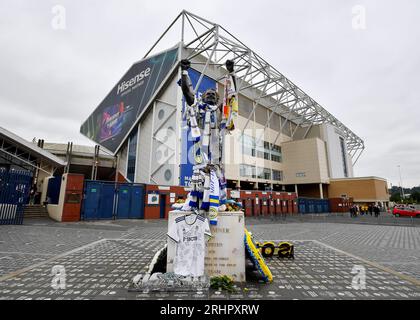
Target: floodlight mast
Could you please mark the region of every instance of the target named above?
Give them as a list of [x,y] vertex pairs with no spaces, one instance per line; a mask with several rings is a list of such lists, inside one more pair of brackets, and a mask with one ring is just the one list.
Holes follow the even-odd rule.
[[[193,64],[204,66],[200,73],[200,79],[196,86],[197,89],[209,66],[224,67],[224,62],[228,59],[233,60],[236,67],[235,71],[238,83],[238,92],[242,92],[248,89],[252,89],[256,92],[252,110],[245,126],[242,130],[242,135],[261,100],[267,99],[271,101],[268,107],[272,112],[280,115],[284,120],[276,140],[277,141],[282,131],[287,124],[291,127],[290,133],[293,138],[299,128],[303,128],[305,139],[313,125],[329,123],[338,129],[344,136],[346,143],[346,148],[354,166],[357,162],[365,149],[364,141],[291,81],[223,27],[217,24],[185,10],[183,10],[175,19],[158,39],[144,57],[146,58],[175,26],[177,23],[181,24],[180,43],[189,55],[183,58],[192,59],[198,56],[207,58],[205,62],[194,62]],[[266,122],[264,130],[269,126],[270,121]],[[216,80],[221,82],[222,78]]]

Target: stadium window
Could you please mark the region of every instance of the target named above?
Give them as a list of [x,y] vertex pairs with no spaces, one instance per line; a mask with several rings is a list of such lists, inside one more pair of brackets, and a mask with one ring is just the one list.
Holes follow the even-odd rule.
[[246,177],[246,170],[245,165],[241,164],[240,167],[240,176],[242,177]]
[[270,160],[270,152],[271,154],[270,147],[270,143],[265,141],[264,142],[264,159],[266,160]]
[[267,168],[263,168],[259,167],[257,169],[257,178],[267,180],[271,180],[271,170]]
[[267,180],[271,180],[271,170],[267,168],[264,168],[263,173],[264,171],[264,179]]
[[241,177],[250,178],[255,178],[255,167],[251,165],[243,164],[241,164],[240,167],[240,175]]
[[255,142],[256,146],[255,144],[256,152],[256,156],[259,158],[264,158],[264,141],[260,139],[260,140]]
[[274,169],[272,170],[273,180],[278,181],[282,181],[283,179],[283,171],[275,170]]
[[282,162],[282,158],[281,147],[277,145],[273,145],[272,143],[271,148],[271,159],[272,161],[281,163]]
[[247,135],[243,135],[241,138],[242,148],[242,152],[244,155],[253,156],[255,157],[255,142],[253,137]]
[[136,128],[130,136],[129,138],[128,151],[127,172],[127,179],[131,181],[132,182],[134,182],[135,178],[136,157],[137,155],[137,147],[138,131],[137,126]]

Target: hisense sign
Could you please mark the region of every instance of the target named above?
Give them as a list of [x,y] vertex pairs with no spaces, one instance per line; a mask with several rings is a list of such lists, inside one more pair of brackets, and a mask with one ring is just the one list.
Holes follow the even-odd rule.
[[123,93],[128,89],[132,87],[135,89],[139,86],[143,84],[142,80],[150,75],[151,69],[149,66],[148,68],[142,71],[134,77],[127,81],[123,81],[122,83],[118,85],[117,94]]
[[138,62],[133,65],[125,74],[83,124],[81,127],[80,132],[91,140],[112,152],[116,153],[138,120],[145,110],[151,103],[151,101],[178,62],[178,47],[176,47]]

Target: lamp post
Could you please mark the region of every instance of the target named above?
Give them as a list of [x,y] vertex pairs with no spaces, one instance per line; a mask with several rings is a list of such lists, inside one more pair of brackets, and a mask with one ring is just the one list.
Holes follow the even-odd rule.
[[398,164],[399,172],[400,180],[400,184],[401,192],[403,201],[404,203],[405,198],[404,191],[402,183],[401,168],[400,164],[399,166]]

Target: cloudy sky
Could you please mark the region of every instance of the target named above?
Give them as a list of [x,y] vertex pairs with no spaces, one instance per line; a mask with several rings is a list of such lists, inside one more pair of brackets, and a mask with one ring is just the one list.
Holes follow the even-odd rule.
[[[399,185],[398,164],[401,168],[404,187],[420,185],[420,2],[416,0],[372,0],[218,1],[158,1],[40,0],[34,1],[0,0],[0,125],[28,139],[43,138],[49,142],[73,142],[83,144],[92,144],[79,133],[80,125],[111,89],[133,62],[140,60],[158,37],[183,8],[222,25],[269,62],[366,141],[366,149],[355,168],[356,176],[378,176],[386,178],[394,185]],[[53,11],[55,4],[65,7],[65,30],[53,28],[56,15]],[[356,5],[362,5],[366,12],[365,29],[355,29],[353,22],[358,11],[352,11]]]

